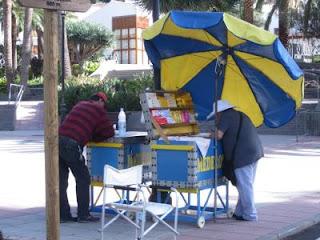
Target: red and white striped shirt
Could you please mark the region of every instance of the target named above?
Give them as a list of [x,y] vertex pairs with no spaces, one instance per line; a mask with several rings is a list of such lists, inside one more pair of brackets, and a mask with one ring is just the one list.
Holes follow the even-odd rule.
[[81,101],[73,107],[69,114],[68,114],[59,128],[59,135],[63,136],[68,137],[78,142],[81,146],[85,146],[89,141],[102,141],[110,137],[114,136],[114,131],[112,123],[107,116],[107,111],[101,106],[93,101]]

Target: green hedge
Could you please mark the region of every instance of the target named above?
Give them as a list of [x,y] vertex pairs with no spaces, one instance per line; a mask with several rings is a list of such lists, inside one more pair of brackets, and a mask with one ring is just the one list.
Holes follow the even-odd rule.
[[[109,112],[118,112],[122,106],[126,111],[137,111],[141,110],[139,98],[139,94],[147,88],[152,89],[153,87],[153,82],[152,75],[143,75],[130,80],[125,80],[111,79],[101,80],[85,77],[71,78],[73,79],[66,80],[65,89],[65,102],[68,113],[74,105],[79,101],[86,100],[95,93],[99,91],[104,91],[108,96],[108,101],[107,108]],[[61,91],[59,91],[59,102],[61,99]]]

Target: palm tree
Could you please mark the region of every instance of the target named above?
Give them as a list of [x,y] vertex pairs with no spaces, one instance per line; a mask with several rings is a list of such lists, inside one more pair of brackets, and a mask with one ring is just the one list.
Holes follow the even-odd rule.
[[244,0],[244,20],[247,21],[247,22],[252,24],[253,22],[253,0]]
[[64,64],[63,62],[64,70],[64,79],[70,78],[72,75],[70,58],[68,44],[68,40],[66,27],[62,30],[62,21],[64,21],[66,20],[61,18],[65,18],[67,17],[62,15],[66,13],[61,13],[60,16],[60,18],[58,26],[59,36],[60,36],[59,39],[60,45],[62,45],[62,31],[65,31],[64,32],[64,40],[63,38],[64,44]]
[[37,49],[38,59],[43,59],[43,35],[44,31],[43,22],[44,22],[43,11],[40,9],[34,9],[32,19],[32,28],[36,31],[37,35]]
[[9,85],[13,82],[14,78],[13,69],[12,48],[12,1],[10,0],[3,0],[3,17],[4,37],[4,47],[5,67],[5,72],[7,83],[7,89],[9,89]]
[[21,60],[21,70],[20,74],[21,78],[21,84],[26,87],[27,87],[27,83],[29,76],[29,68],[31,56],[32,40],[32,21],[33,9],[31,8],[25,8],[24,24],[23,37],[22,53]]
[[287,48],[288,44],[289,32],[289,25],[288,16],[289,4],[289,0],[282,0],[280,1],[279,10],[279,38],[283,45]]
[[12,52],[13,66],[13,70],[14,78],[15,78],[17,71],[18,63],[17,44],[18,36],[19,32],[23,29],[23,19],[24,13],[23,8],[17,3],[18,2],[13,0],[12,3]]

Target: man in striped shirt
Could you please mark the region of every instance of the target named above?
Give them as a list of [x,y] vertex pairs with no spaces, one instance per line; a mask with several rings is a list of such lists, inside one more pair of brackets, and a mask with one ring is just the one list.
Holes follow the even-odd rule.
[[[87,101],[81,101],[75,105],[59,127],[59,163],[60,197],[60,222],[70,222],[74,221],[83,222],[92,222],[99,221],[99,218],[89,215],[89,196],[90,176],[82,154],[83,148],[89,141],[102,141],[114,135],[114,131],[112,123],[108,118],[105,106],[106,105],[107,97],[104,92],[98,92]],[[76,180],[76,191],[78,207],[78,218],[72,217],[68,200],[67,193],[69,170],[70,169]]]

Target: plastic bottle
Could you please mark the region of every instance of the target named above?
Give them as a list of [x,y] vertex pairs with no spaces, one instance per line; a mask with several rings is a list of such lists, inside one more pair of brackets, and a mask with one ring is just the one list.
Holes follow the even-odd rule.
[[118,116],[118,130],[119,136],[125,136],[126,132],[126,115],[123,109],[124,108],[121,108]]

